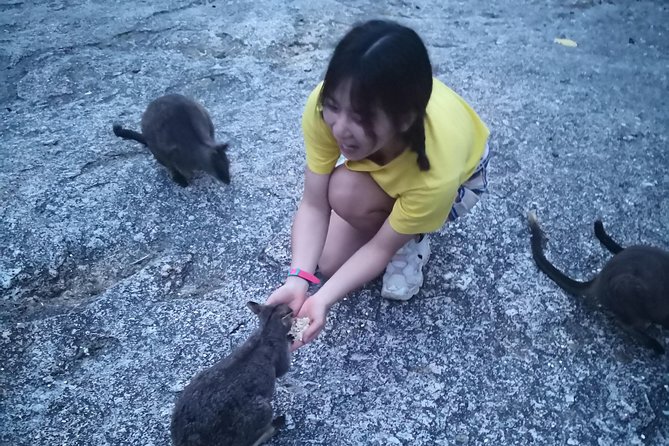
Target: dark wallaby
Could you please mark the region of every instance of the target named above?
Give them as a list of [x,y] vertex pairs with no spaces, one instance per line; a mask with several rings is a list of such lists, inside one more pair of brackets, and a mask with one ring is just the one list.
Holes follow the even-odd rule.
[[571,279],[551,264],[546,258],[543,252],[543,234],[540,228],[535,214],[531,211],[528,216],[531,233],[531,244],[533,257],[539,268],[561,287],[571,294],[584,296],[591,299],[599,306],[611,312],[628,332],[659,354],[664,353],[665,349],[660,342],[646,332],[650,324],[658,324],[665,328],[669,328],[669,253],[658,248],[640,245],[623,248],[610,238],[605,232],[601,222],[595,222],[596,236],[606,248],[616,254],[604,266],[598,275],[585,283]]
[[289,339],[288,335],[292,322],[292,311],[286,304],[264,305],[248,301],[248,307],[259,317],[259,326],[244,343],[226,357],[195,376],[185,388],[176,403],[171,419],[171,436],[174,446],[255,446],[267,441],[284,422],[283,417],[274,418],[271,403],[274,391],[276,378],[286,373],[290,366]]
[[227,144],[216,144],[214,137],[214,128],[209,113],[198,103],[180,94],[168,94],[151,101],[141,119],[141,133],[123,128],[118,124],[113,124],[113,131],[116,136],[137,141],[147,146],[158,162],[168,168],[175,182],[184,187],[187,187],[194,170],[206,171],[226,184],[230,183],[229,162],[226,154]]

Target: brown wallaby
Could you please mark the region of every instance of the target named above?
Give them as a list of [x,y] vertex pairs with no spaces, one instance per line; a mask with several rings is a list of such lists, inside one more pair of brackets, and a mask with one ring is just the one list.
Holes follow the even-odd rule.
[[533,257],[538,267],[562,288],[571,294],[584,296],[591,299],[599,306],[611,312],[628,332],[659,354],[664,353],[665,349],[660,342],[646,332],[650,324],[658,324],[665,328],[669,328],[669,252],[655,247],[638,245],[623,248],[610,238],[605,232],[601,221],[595,222],[595,234],[602,244],[615,255],[604,266],[598,275],[585,283],[571,279],[549,262],[542,251],[543,234],[533,211],[528,216],[531,233],[531,244]]
[[226,184],[230,183],[229,162],[226,154],[227,144],[216,144],[214,137],[214,126],[208,113],[198,102],[178,94],[168,94],[151,101],[141,119],[141,134],[135,131],[126,129],[118,124],[113,124],[113,131],[116,136],[137,141],[147,146],[158,162],[168,168],[174,181],[181,186],[187,187],[194,170],[206,171]]
[[223,359],[196,375],[185,388],[176,403],[171,419],[171,436],[174,446],[255,446],[267,441],[284,422],[284,417],[273,418],[271,402],[274,391],[276,378],[286,373],[290,368],[289,335],[292,323],[292,311],[286,304],[264,305],[249,301],[248,306],[259,318],[259,326],[244,343]]

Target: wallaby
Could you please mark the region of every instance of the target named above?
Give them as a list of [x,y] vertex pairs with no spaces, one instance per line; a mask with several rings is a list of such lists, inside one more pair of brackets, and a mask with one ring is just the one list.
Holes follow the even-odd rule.
[[226,184],[230,183],[229,162],[226,154],[227,144],[216,144],[214,137],[214,126],[208,113],[198,102],[178,94],[168,94],[151,101],[141,119],[141,133],[126,129],[118,124],[113,124],[113,131],[116,136],[137,141],[147,146],[158,162],[168,168],[175,182],[184,187],[188,186],[194,170],[206,171]]
[[665,328],[669,328],[669,252],[655,247],[638,245],[623,248],[609,237],[600,221],[595,222],[595,233],[600,242],[615,255],[604,266],[598,275],[585,283],[571,279],[549,262],[543,252],[543,235],[534,212],[530,212],[528,216],[531,233],[531,245],[533,257],[539,268],[562,288],[571,294],[584,296],[593,300],[597,305],[611,312],[627,331],[657,353],[662,354],[665,350],[660,342],[646,332],[650,324],[658,324]]
[[171,419],[171,436],[174,446],[255,446],[267,441],[284,422],[284,417],[273,418],[271,402],[274,391],[276,378],[286,373],[290,366],[289,339],[288,334],[292,324],[292,311],[286,304],[264,305],[248,301],[248,307],[259,317],[259,326],[244,343],[223,359],[196,375],[185,388],[176,403]]

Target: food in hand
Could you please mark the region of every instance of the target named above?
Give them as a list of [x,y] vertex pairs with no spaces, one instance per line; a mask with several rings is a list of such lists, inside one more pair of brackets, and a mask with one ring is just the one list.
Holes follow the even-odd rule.
[[301,318],[294,318],[292,324],[289,334],[295,340],[302,342],[303,338],[303,334],[309,325],[309,317],[303,317]]

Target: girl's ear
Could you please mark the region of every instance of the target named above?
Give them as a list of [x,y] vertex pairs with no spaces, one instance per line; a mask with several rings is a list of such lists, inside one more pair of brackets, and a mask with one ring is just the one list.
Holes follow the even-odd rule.
[[408,131],[414,123],[416,119],[417,115],[414,111],[407,113],[402,119],[400,123],[400,133],[404,133]]

